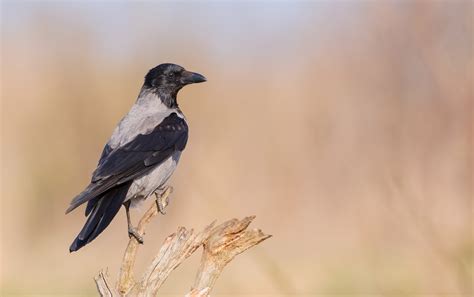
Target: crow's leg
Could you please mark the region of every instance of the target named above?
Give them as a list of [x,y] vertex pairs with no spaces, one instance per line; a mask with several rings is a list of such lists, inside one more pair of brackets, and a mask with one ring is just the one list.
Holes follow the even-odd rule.
[[128,234],[130,239],[132,236],[136,239],[138,243],[143,244],[143,237],[138,233],[137,229],[133,227],[130,216],[129,210],[131,201],[129,200],[124,203],[124,205],[126,212],[128,228]]
[[166,213],[165,209],[169,203],[169,194],[171,194],[173,190],[174,189],[170,186],[165,186],[165,187],[157,189],[157,191],[155,191],[156,201],[158,211],[162,214],[165,215]]

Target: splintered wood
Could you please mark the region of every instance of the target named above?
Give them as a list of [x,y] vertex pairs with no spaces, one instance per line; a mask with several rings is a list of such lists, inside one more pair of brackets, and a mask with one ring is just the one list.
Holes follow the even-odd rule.
[[[185,295],[190,297],[199,296],[208,296],[223,269],[237,255],[267,239],[272,236],[264,234],[260,229],[246,230],[256,216],[250,216],[241,220],[231,219],[215,227],[215,222],[211,223],[200,232],[196,233],[193,229],[188,230],[180,226],[177,231],[166,238],[158,253],[139,280],[134,280],[133,269],[137,255],[139,243],[134,237],[130,239],[123,258],[118,282],[116,286],[112,286],[106,271],[101,271],[95,278],[96,285],[101,296],[156,296],[160,288],[174,269],[178,266],[202,245],[203,251],[200,263],[192,290]],[[146,226],[159,211],[156,202],[144,214],[137,227],[137,231],[143,236]],[[168,197],[172,190],[169,186],[159,198],[162,202],[162,206],[167,207]]]

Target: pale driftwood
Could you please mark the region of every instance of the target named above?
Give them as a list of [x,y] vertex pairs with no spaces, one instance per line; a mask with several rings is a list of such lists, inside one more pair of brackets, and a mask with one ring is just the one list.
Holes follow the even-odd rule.
[[202,290],[208,288],[212,289],[216,281],[226,264],[230,262],[234,257],[271,236],[264,234],[260,229],[246,230],[249,225],[256,216],[250,216],[242,220],[232,219],[212,229],[208,238],[204,241],[203,248],[203,253],[200,266],[197,274],[193,288],[198,290]]
[[193,289],[189,292],[189,293],[184,296],[186,297],[205,297],[209,295],[210,288],[208,287],[201,290]]
[[[135,262],[136,257],[140,244],[135,237],[131,237],[128,244],[123,257],[117,288],[120,294],[123,295],[127,294],[130,290],[135,284],[133,273],[133,269]],[[155,203],[147,210],[140,220],[137,227],[137,232],[143,237],[145,233],[145,227],[151,220],[155,216],[159,213],[158,207]],[[172,191],[172,187],[167,187],[162,194],[160,198],[162,204],[165,208],[168,204],[168,198]]]
[[[180,226],[177,231],[166,238],[158,253],[139,281],[134,280],[133,269],[139,246],[138,242],[133,236],[129,241],[122,262],[119,279],[115,289],[111,284],[107,272],[102,271],[94,278],[100,295],[113,297],[120,296],[156,296],[159,289],[173,270],[201,246],[203,246],[203,253],[192,291],[185,296],[198,297],[208,296],[223,269],[235,256],[256,245],[271,236],[257,229],[247,230],[249,225],[256,216],[251,216],[241,220],[233,219],[216,226],[214,221],[197,234],[192,229],[188,230]],[[143,236],[146,225],[159,213],[155,202],[144,214],[137,227],[138,233]],[[171,188],[167,188],[160,197],[163,207],[167,206]]]
[[110,283],[107,271],[102,270],[99,273],[94,279],[96,283],[97,289],[100,295],[100,296],[107,297],[119,296],[119,294],[118,293]]

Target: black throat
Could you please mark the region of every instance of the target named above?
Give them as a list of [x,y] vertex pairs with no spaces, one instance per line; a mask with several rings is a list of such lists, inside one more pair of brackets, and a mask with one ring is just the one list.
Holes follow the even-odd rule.
[[164,88],[148,87],[147,86],[148,91],[149,91],[157,95],[160,99],[162,103],[170,109],[179,107],[177,101],[177,94],[179,90],[172,90]]
[[158,89],[157,92],[158,95],[163,103],[164,104],[169,108],[178,108],[177,97],[177,91],[171,91]]

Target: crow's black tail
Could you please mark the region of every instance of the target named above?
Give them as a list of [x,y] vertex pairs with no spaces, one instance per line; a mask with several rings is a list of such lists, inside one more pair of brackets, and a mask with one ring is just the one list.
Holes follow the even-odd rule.
[[100,196],[92,200],[87,207],[86,215],[90,213],[88,218],[84,226],[70,247],[70,252],[76,251],[93,240],[107,227],[118,212],[126,197],[127,192],[132,182],[129,182],[122,185],[117,186],[107,191]]

